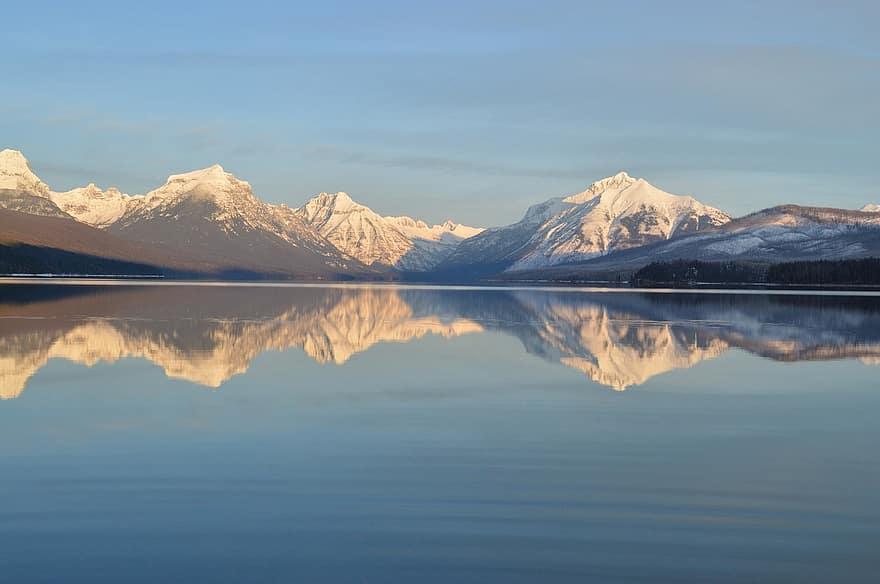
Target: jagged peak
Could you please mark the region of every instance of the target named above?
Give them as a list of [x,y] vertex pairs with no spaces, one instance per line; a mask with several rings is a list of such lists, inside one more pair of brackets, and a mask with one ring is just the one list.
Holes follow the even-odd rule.
[[322,192],[312,198],[306,203],[305,207],[312,208],[316,208],[329,209],[333,211],[346,211],[359,208],[368,209],[365,207],[355,202],[346,192],[341,191],[333,193]]
[[[635,185],[640,184],[651,186],[646,181],[632,177],[625,171],[621,171],[614,175],[606,177],[594,182],[584,191],[561,199],[565,203],[579,204],[593,200],[608,193],[615,194],[626,191]],[[548,202],[559,201],[560,199],[555,199]]]
[[633,184],[641,179],[639,179],[632,177],[625,171],[621,171],[616,174],[602,179],[593,183],[587,191],[597,193],[613,188],[619,189]]
[[78,187],[64,192],[67,193],[77,193],[94,194],[101,193],[104,191],[94,183],[90,181],[86,186],[82,187]]
[[387,216],[383,218],[398,226],[408,228],[428,229],[430,227],[424,221],[415,219],[408,216]]
[[345,192],[340,191],[335,193],[321,192],[310,199],[301,207],[294,211],[307,222],[313,224],[334,225],[348,217],[359,216],[365,216],[368,221],[381,220],[379,216],[369,208],[357,203]]
[[60,196],[67,196],[84,195],[88,197],[100,197],[103,195],[114,197],[126,197],[133,198],[140,197],[141,195],[134,196],[123,193],[116,187],[110,187],[103,189],[91,181],[86,186],[73,188],[67,191],[54,192],[50,195],[54,198]]

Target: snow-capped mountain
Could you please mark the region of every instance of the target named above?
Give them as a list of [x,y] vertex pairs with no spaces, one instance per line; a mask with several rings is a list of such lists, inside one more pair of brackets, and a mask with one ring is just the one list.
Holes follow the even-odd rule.
[[130,202],[139,200],[144,197],[124,194],[115,188],[109,188],[105,191],[97,187],[93,182],[88,185],[63,192],[50,192],[49,197],[59,208],[80,222],[99,228],[108,227],[118,220],[126,211]]
[[70,217],[50,199],[50,188],[32,172],[28,161],[21,152],[9,149],[0,151],[0,208],[8,209],[34,215],[62,217]]
[[174,246],[191,253],[195,253],[232,271],[262,271],[317,275],[329,271],[363,271],[360,262],[339,252],[288,207],[265,204],[253,194],[250,184],[228,173],[218,164],[201,170],[170,176],[164,185],[140,197],[128,197],[124,211],[107,229],[129,240]]
[[880,212],[880,204],[875,203],[871,203],[864,206],[861,210],[863,212],[867,212],[876,213]]
[[[723,225],[694,235],[618,252],[574,265],[552,267],[541,272],[541,278],[568,278],[575,274],[622,272],[631,271],[653,261],[695,260],[708,261],[736,261],[759,262],[768,264],[787,261],[859,258],[880,255],[880,213],[842,209],[782,205],[757,212],[731,221]],[[536,273],[528,272],[523,274],[530,277]]]
[[432,269],[447,257],[461,241],[480,233],[482,229],[465,226],[448,221],[440,225],[428,226],[425,222],[406,217],[383,217],[371,209],[352,200],[346,192],[333,193],[322,193],[313,198],[298,210],[298,214],[339,250],[358,259],[368,265],[378,264],[404,271],[424,271]]
[[731,219],[727,213],[701,203],[689,196],[672,195],[653,186],[643,179],[636,179],[622,172],[592,184],[586,191],[563,198],[554,198],[529,208],[522,220],[513,225],[490,229],[462,243],[448,259],[443,268],[452,269],[482,264],[488,269],[513,271],[539,268],[585,260],[614,252],[695,233],[727,223]]

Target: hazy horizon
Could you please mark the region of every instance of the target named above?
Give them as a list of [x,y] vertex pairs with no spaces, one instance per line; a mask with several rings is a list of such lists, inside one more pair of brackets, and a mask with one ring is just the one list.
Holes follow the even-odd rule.
[[880,199],[874,146],[880,125],[880,42],[872,29],[880,14],[876,2],[748,2],[722,6],[688,2],[579,3],[454,2],[431,6],[393,1],[367,5],[348,1],[283,7],[254,2],[245,9],[230,3],[125,5],[88,1],[71,6],[36,3],[7,6],[7,49],[0,56],[0,65],[13,84],[0,107],[3,146],[23,151],[36,173],[57,191],[93,183],[139,194],[160,186],[168,175],[217,164],[253,185],[255,193],[268,202],[299,206],[315,193],[343,191],[382,214],[409,215],[437,224],[448,217],[470,225],[499,225],[516,221],[533,202],[582,191],[593,181],[622,170],[675,194],[686,194],[736,215],[781,203],[857,208]]

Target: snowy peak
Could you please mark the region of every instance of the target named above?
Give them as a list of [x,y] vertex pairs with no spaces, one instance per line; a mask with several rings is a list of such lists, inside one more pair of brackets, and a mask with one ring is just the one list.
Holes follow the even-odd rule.
[[223,186],[231,180],[236,179],[233,175],[225,171],[219,163],[206,168],[169,176],[166,182],[166,185],[175,183],[188,184],[196,183],[201,184],[207,184],[219,186]]
[[0,208],[16,211],[33,215],[70,218],[70,216],[58,207],[50,198],[50,189],[42,180],[33,173],[27,160],[22,153],[16,150],[7,149],[0,151]]
[[353,212],[372,213],[370,209],[354,202],[348,194],[344,192],[330,193],[322,192],[311,199],[300,209],[305,216],[306,220],[313,223],[318,223],[331,220],[334,215]]
[[210,215],[209,219],[222,223],[227,222],[237,216],[245,216],[246,222],[253,224],[264,222],[271,213],[268,205],[259,200],[253,193],[250,184],[225,171],[220,165],[216,164],[206,168],[185,173],[171,175],[162,186],[141,197],[132,197],[129,201],[124,215],[119,218],[124,224],[143,219],[150,215],[172,217],[182,212],[187,205],[191,210],[203,209]]
[[681,195],[673,195],[658,188],[642,178],[633,178],[624,171],[612,176],[592,183],[588,189],[582,192],[563,198],[564,203],[579,205],[598,199],[621,208],[632,205],[644,204],[648,205],[665,206],[675,205],[680,206],[686,206],[701,205],[692,197]]
[[0,150],[0,172],[7,174],[22,174],[31,171],[28,161],[20,151],[9,149]]
[[585,191],[561,199],[566,203],[581,204],[604,194],[606,195],[619,193],[627,190],[634,185],[640,182],[646,182],[641,179],[634,178],[622,171],[616,174],[597,181],[591,184]]
[[[440,226],[429,227],[425,222],[408,217],[383,217],[368,207],[354,201],[347,193],[319,193],[296,212],[340,251],[356,258],[367,265],[380,264],[407,271],[425,271],[435,266],[451,252],[454,244],[470,234],[479,233],[479,229],[460,226],[451,222]],[[453,230],[458,230],[458,234],[452,235]]]
[[395,267],[413,247],[412,242],[398,229],[384,218],[368,207],[355,203],[346,192],[321,193],[310,200],[302,207],[296,211],[302,219],[313,227],[340,251],[356,258],[367,265],[380,264]]
[[0,190],[18,191],[47,198],[50,189],[32,171],[28,161],[20,151],[5,149],[0,152]]
[[85,187],[76,188],[65,192],[50,192],[50,198],[59,208],[79,221],[98,228],[106,228],[118,220],[126,211],[131,201],[144,198],[140,196],[133,197],[122,193],[116,188],[110,187],[105,191],[97,187],[93,182]]
[[218,163],[207,168],[169,176],[165,184],[149,194],[153,196],[160,195],[164,197],[171,196],[177,196],[191,193],[196,194],[221,196],[236,193],[251,192],[251,187],[249,183],[238,179],[232,174],[225,171]]
[[551,199],[530,207],[522,219],[514,225],[488,230],[463,242],[444,268],[453,270],[464,265],[479,265],[479,261],[495,270],[506,264],[508,270],[538,269],[558,264],[582,261],[613,252],[657,242],[723,225],[732,219],[727,213],[703,204],[688,196],[673,195],[655,187],[643,179],[632,177],[624,171],[592,183],[585,191],[565,197]]
[[439,241],[443,240],[454,243],[478,234],[484,230],[483,228],[465,226],[448,219],[442,224],[430,226],[425,222],[407,216],[389,217],[384,218],[411,238],[433,241]]
[[880,212],[880,204],[875,203],[871,203],[864,206],[861,210],[863,212],[867,212],[876,213]]
[[407,216],[386,216],[385,219],[402,229],[414,229],[419,230],[426,229],[430,229],[426,222],[420,220],[416,220]]
[[448,218],[445,222],[439,225],[434,225],[432,229],[440,232],[452,234],[461,239],[465,239],[478,234],[485,230],[483,228],[467,226],[456,222]]
[[630,176],[627,172],[623,171],[595,182],[589,187],[588,191],[594,193],[600,193],[612,189],[621,190],[630,186],[639,180]]
[[515,261],[511,269],[530,269],[585,259],[694,233],[722,225],[732,220],[727,213],[701,203],[689,196],[674,195],[661,190],[642,179],[636,179],[623,172],[594,183],[584,192],[564,198],[561,206],[550,206],[551,212],[557,212],[541,225],[529,240],[527,251]]
[[163,185],[141,197],[132,197],[121,220],[123,224],[160,217],[169,218],[200,215],[204,219],[212,221],[231,231],[230,222],[245,224],[250,228],[263,229],[273,221],[274,208],[259,200],[253,193],[250,184],[225,171],[218,163],[206,168],[169,176]]

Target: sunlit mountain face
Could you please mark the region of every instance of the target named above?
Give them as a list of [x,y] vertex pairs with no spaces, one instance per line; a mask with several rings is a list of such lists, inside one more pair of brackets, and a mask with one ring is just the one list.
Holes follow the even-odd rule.
[[595,293],[514,289],[497,290],[370,287],[89,286],[7,286],[0,297],[0,398],[9,399],[19,396],[35,373],[55,358],[91,366],[127,358],[144,359],[161,368],[167,376],[216,389],[233,377],[247,372],[254,358],[267,351],[301,351],[320,363],[343,367],[355,354],[366,353],[377,344],[414,342],[429,335],[449,338],[472,334],[501,334],[520,339],[524,358],[538,358],[580,371],[592,382],[617,390],[638,386],[659,375],[677,369],[687,369],[734,349],[778,361],[857,359],[868,365],[880,365],[880,297],[645,293],[633,292]]

